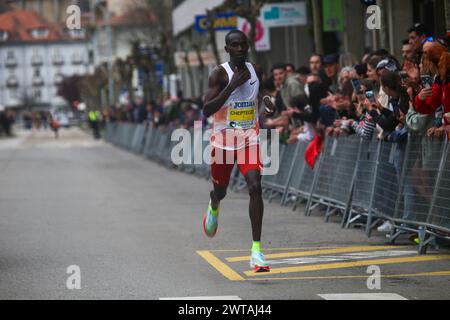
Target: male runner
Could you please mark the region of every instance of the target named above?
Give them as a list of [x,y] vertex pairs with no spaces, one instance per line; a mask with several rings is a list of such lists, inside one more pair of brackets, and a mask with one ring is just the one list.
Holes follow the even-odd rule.
[[[214,127],[211,139],[212,153],[211,173],[214,186],[214,190],[210,194],[210,201],[208,209],[203,219],[203,231],[209,237],[214,237],[217,231],[218,225],[219,203],[225,198],[230,176],[236,160],[240,171],[245,176],[250,196],[249,212],[252,228],[253,242],[250,266],[257,272],[268,272],[269,268],[261,251],[260,243],[261,237],[263,213],[263,206],[261,182],[261,171],[262,167],[259,155],[259,136],[258,105],[262,95],[260,85],[262,77],[262,71],[260,67],[246,62],[249,48],[247,36],[242,31],[234,30],[227,34],[225,50],[230,56],[230,61],[219,66],[214,69],[209,79],[209,87],[206,94],[203,112],[206,117],[214,116]],[[273,114],[275,107],[267,95],[262,99],[266,105],[265,110],[267,114]]]

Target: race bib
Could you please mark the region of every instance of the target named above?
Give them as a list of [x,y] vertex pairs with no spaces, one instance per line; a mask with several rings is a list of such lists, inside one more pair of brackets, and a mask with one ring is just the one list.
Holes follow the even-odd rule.
[[241,129],[245,130],[254,128],[256,123],[256,101],[244,101],[242,102],[233,102],[231,106],[230,106],[228,110],[227,121],[228,127],[234,129]]

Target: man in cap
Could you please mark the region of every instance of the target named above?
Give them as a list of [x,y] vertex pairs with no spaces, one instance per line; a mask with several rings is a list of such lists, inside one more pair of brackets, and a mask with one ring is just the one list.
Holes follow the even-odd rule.
[[327,77],[326,82],[328,86],[330,91],[334,93],[337,93],[339,89],[338,80],[338,76],[340,71],[339,56],[338,54],[332,54],[325,56],[323,60],[324,70]]

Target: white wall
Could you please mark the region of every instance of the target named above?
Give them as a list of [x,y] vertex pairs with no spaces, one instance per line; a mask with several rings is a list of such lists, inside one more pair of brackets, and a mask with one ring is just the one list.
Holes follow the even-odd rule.
[[[37,102],[44,104],[53,105],[62,101],[56,96],[57,90],[55,83],[55,76],[59,73],[65,76],[69,76],[77,74],[87,74],[89,67],[85,65],[88,61],[88,48],[86,42],[70,42],[66,43],[36,44],[6,44],[0,48],[0,104],[10,107],[21,105],[21,97],[25,91],[31,97],[35,88],[41,89],[41,97]],[[17,89],[19,99],[11,99],[10,94],[10,90],[5,83],[11,74],[15,75],[18,81],[19,85]],[[5,63],[8,51],[13,51],[18,63],[17,67],[13,68],[6,68]],[[36,69],[40,69],[40,74],[44,81],[44,85],[40,87],[33,86],[33,78]],[[34,52],[41,56],[43,62],[42,66],[36,67],[31,64]],[[54,65],[53,58],[58,51],[63,58],[64,64],[60,66]],[[83,63],[78,65],[73,64],[73,57],[76,53],[81,55]]]

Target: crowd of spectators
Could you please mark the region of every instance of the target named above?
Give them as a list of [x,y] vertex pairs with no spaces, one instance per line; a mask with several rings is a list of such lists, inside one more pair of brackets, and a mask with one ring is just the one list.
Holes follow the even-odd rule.
[[150,125],[154,127],[177,128],[190,128],[194,126],[194,121],[199,121],[204,120],[206,125],[206,119],[204,119],[201,112],[203,104],[202,98],[183,98],[180,92],[178,98],[174,98],[167,94],[145,104],[144,99],[138,95],[134,98],[132,103],[109,108],[103,113],[103,118],[113,122],[130,122],[138,124],[143,124]]
[[[417,24],[408,30],[408,38],[402,42],[402,58],[400,62],[386,50],[381,49],[365,54],[359,61],[350,53],[326,55],[312,54],[308,66],[303,66],[292,72],[292,66],[284,64],[276,65],[272,68],[271,77],[264,84],[277,107],[277,117],[264,120],[265,127],[277,129],[287,144],[300,142],[312,143],[318,136],[321,140],[328,136],[356,135],[368,141],[375,139],[398,144],[393,158],[398,179],[402,172],[408,135],[413,134],[434,139],[450,138],[450,57],[447,40],[428,36],[424,24]],[[406,179],[403,220],[421,218],[413,216],[414,196],[420,192],[411,180]],[[387,221],[379,227],[379,231],[391,231],[392,227],[391,222]]]
[[[399,177],[402,168],[408,134],[412,133],[439,139],[450,136],[450,57],[447,40],[428,36],[424,24],[417,24],[409,29],[401,45],[402,57],[400,61],[383,48],[367,53],[359,59],[350,53],[323,55],[314,52],[309,59],[309,65],[297,67],[289,63],[278,63],[263,77],[262,86],[276,107],[275,115],[266,119],[261,107],[260,122],[261,127],[279,131],[282,142],[288,144],[303,142],[310,143],[319,138],[323,140],[326,136],[335,136],[356,135],[368,141],[376,139],[399,144],[395,156],[395,168]],[[162,126],[190,128],[195,121],[201,120],[206,127],[211,125],[211,119],[205,119],[201,111],[203,102],[201,97],[186,99],[179,97],[175,99],[167,95],[145,105],[139,96],[129,105],[109,109],[104,116],[111,121],[129,121],[137,123],[146,123],[155,127]],[[404,219],[411,218],[408,209],[412,204],[406,197]],[[392,226],[387,221],[378,230],[389,232]],[[406,185],[411,189],[415,186]]]

